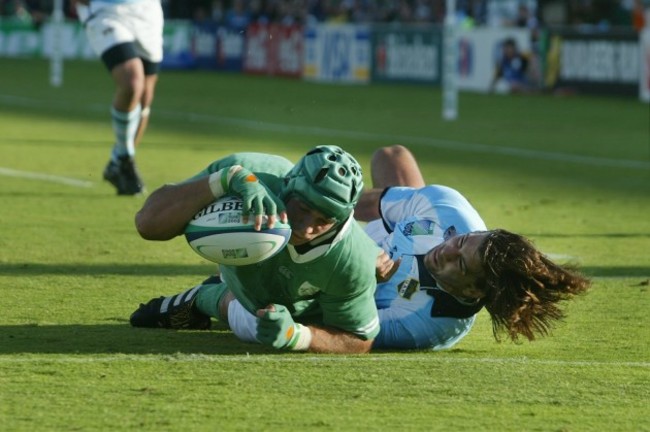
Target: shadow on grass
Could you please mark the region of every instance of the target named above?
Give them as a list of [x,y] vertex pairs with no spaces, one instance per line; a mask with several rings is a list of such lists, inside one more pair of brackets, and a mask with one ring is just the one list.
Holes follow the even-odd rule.
[[[284,350],[278,350],[256,344],[240,342],[229,330],[224,328],[207,331],[180,331],[160,329],[149,329],[133,328],[128,325],[112,324],[74,325],[48,325],[27,324],[0,326],[0,355],[41,354],[86,355],[139,354],[167,355],[182,354],[211,355],[225,355],[240,356],[250,354],[269,355],[273,354],[282,355],[288,352]],[[373,354],[382,355],[416,353],[432,353],[431,349],[410,350],[388,349],[374,349]],[[484,350],[468,350],[456,348],[444,351],[451,356],[461,356],[488,352]]]
[[523,234],[527,237],[532,238],[540,237],[538,238],[650,238],[650,233],[590,233],[582,234],[560,233],[544,233],[540,234],[536,233],[532,233],[528,234]]
[[650,277],[650,267],[644,266],[585,266],[578,269],[587,276],[596,277],[643,277],[647,278]]
[[0,326],[0,355],[15,354],[194,354],[228,355],[259,354],[283,353],[260,345],[240,342],[230,331],[223,329],[207,331],[179,331],[160,329],[147,329],[133,328],[128,325],[103,324],[87,325],[28,325],[10,325]]
[[[28,275],[35,276],[64,275],[95,276],[109,275],[128,276],[157,276],[196,275],[206,278],[217,269],[208,263],[192,264],[122,264],[105,263],[99,264],[75,263],[60,264],[56,263],[11,263],[9,264],[0,264],[0,275],[9,276],[24,276]],[[580,266],[580,271],[591,277],[650,277],[650,266]]]
[[93,276],[108,275],[161,276],[186,275],[199,275],[207,277],[208,275],[216,270],[216,265],[213,267],[209,264],[142,264],[103,263],[99,264],[77,263],[67,263],[63,264],[55,263],[26,263],[20,263],[0,264],[0,275],[12,276],[13,275],[30,275],[34,276],[51,275],[72,275]]

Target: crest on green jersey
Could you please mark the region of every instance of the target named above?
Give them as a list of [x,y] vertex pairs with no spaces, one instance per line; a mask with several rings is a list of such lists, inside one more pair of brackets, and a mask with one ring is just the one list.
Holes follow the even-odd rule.
[[306,281],[302,283],[298,289],[298,295],[301,297],[307,297],[312,296],[317,293],[321,289],[311,284],[307,281]]

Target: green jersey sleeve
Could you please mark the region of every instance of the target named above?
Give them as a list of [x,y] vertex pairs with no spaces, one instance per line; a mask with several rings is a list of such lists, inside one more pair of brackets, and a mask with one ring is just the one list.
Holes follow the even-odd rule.
[[376,285],[375,272],[376,260],[379,249],[360,228],[354,220],[350,232],[342,243],[336,264],[330,269],[332,276],[327,289],[320,296],[323,324],[327,326],[337,327],[355,334],[364,340],[373,339],[379,332],[379,320],[374,298],[374,293]]
[[293,166],[291,162],[285,158],[280,156],[268,154],[248,152],[236,153],[213,162],[194,176],[187,180],[193,180],[197,178],[204,177],[225,168],[235,165],[240,165],[255,173],[265,185],[275,193],[278,194],[281,186],[280,180],[286,176]]

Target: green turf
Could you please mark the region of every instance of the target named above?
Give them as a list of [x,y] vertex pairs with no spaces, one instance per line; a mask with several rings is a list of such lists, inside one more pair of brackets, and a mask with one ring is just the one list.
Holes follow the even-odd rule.
[[[240,343],[221,326],[210,332],[180,332],[131,329],[126,319],[139,302],[190,287],[215,270],[178,238],[167,243],[147,242],[136,237],[132,219],[143,199],[119,197],[100,178],[112,142],[107,110],[113,87],[99,62],[67,62],[64,88],[55,89],[48,86],[46,62],[0,58],[0,306],[0,431],[57,430],[357,430],[650,431],[647,404],[650,397],[649,299],[650,253],[650,107],[635,100],[588,97],[556,98],[548,96],[512,97],[460,94],[460,121],[447,123],[440,119],[440,90],[415,86],[339,86],[204,72],[163,72],[149,130],[137,159],[149,189],[192,175],[213,159],[241,149],[279,153],[293,159],[317,143],[338,143],[355,154],[368,171],[370,155],[376,147],[399,142],[412,148],[428,181],[454,186],[469,198],[489,225],[527,234],[543,251],[560,260],[578,263],[594,281],[592,292],[567,305],[567,317],[549,337],[530,343],[494,342],[487,314],[481,313],[474,329],[455,349],[446,352],[374,353],[363,357],[283,353]],[[7,169],[48,174],[88,182],[89,188],[9,176]]]

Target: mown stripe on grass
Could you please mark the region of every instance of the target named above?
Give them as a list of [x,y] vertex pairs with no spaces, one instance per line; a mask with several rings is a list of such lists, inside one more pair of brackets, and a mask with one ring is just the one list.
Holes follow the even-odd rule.
[[[328,137],[379,141],[390,144],[396,143],[421,145],[434,148],[472,153],[487,154],[497,154],[525,159],[546,160],[592,166],[646,170],[650,170],[650,161],[617,159],[517,148],[482,144],[407,135],[385,134],[307,126],[299,126],[253,120],[242,118],[203,114],[172,110],[156,109],[156,116],[172,120],[185,120],[191,122],[209,124],[218,124],[241,127],[252,130],[290,134],[309,135],[320,137]],[[86,111],[105,112],[105,106],[90,105],[86,106],[70,104],[63,101],[44,100],[6,95],[0,95],[0,100],[3,104],[43,108],[54,108],[58,110],[75,111]]]
[[488,154],[497,154],[528,159],[557,161],[592,166],[650,170],[650,162],[620,159],[614,159],[526,149],[481,144],[406,135],[384,134],[306,126],[297,126],[235,118],[173,111],[159,110],[161,114],[174,118],[186,117],[188,121],[198,122],[210,124],[218,123],[237,126],[255,130],[327,137],[380,141],[391,144],[396,143],[421,145],[434,148],[473,153]]
[[390,355],[336,356],[310,356],[300,355],[279,357],[275,355],[238,355],[228,356],[193,354],[176,354],[174,355],[129,355],[91,356],[75,356],[43,355],[24,357],[0,356],[0,363],[73,363],[131,362],[196,362],[219,363],[248,362],[266,363],[301,362],[323,363],[350,362],[421,362],[426,361],[434,363],[478,363],[522,365],[590,367],[619,367],[650,368],[650,362],[644,361],[633,362],[629,361],[619,362],[614,361],[582,360],[552,360],[524,358],[496,358],[487,357],[481,358],[459,357],[440,357],[435,354],[425,355],[418,354]]

